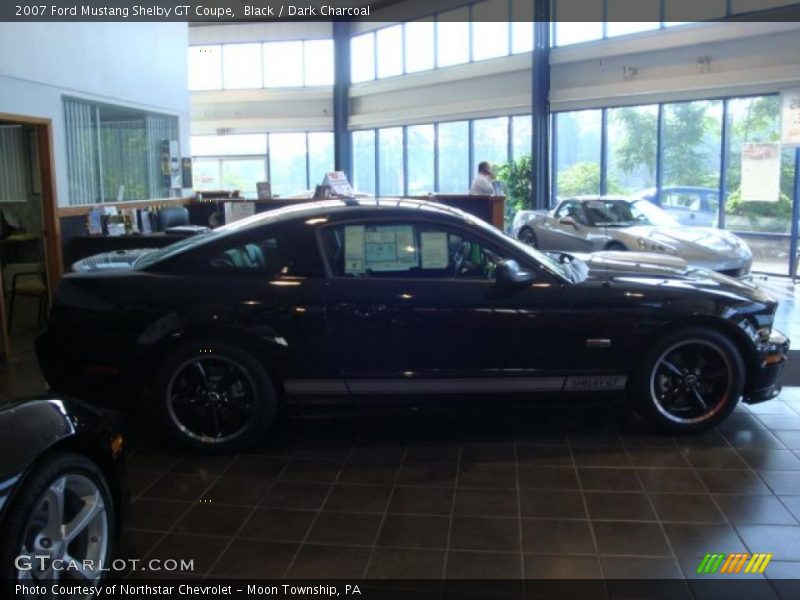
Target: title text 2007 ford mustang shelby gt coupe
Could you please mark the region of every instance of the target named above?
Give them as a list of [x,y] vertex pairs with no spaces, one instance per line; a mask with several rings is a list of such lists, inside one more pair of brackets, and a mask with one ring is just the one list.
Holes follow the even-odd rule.
[[447,395],[561,393],[566,403],[573,394],[625,394],[652,422],[672,431],[696,431],[725,419],[739,400],[758,402],[775,396],[789,341],[772,327],[777,302],[748,284],[676,260],[671,264],[648,264],[624,254],[550,257],[459,211],[433,203],[397,199],[315,202],[265,213],[140,255],[128,268],[66,275],[57,290],[48,331],[37,342],[42,368],[52,387],[97,402],[109,398],[155,415],[171,434],[193,447],[219,451],[242,447],[265,435],[281,403],[323,396],[364,400],[413,395],[422,402]]

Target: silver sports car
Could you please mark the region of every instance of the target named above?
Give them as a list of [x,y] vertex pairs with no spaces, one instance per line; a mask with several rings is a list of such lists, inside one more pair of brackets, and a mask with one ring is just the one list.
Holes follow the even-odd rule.
[[743,277],[749,274],[752,262],[752,253],[745,242],[730,232],[713,228],[683,226],[660,208],[646,200],[600,196],[571,198],[560,201],[552,211],[519,211],[515,217],[512,227],[512,236],[543,251],[588,252],[603,250],[631,251],[664,254],[682,258],[691,266],[705,268],[735,277]]

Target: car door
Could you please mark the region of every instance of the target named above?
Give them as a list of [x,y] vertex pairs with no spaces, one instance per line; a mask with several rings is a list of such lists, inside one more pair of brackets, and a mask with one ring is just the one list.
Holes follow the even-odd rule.
[[553,327],[569,319],[569,309],[561,303],[562,291],[559,283],[541,271],[532,286],[512,292],[498,290],[494,280],[495,265],[509,254],[508,250],[467,228],[430,221],[409,219],[355,221],[328,226],[320,231],[330,273],[326,302],[330,336],[350,391],[357,395],[447,392],[528,391],[558,387],[558,373],[569,366],[569,340],[553,334]]
[[541,233],[537,232],[537,240],[542,239],[539,248],[545,250],[575,252],[592,252],[592,242],[590,238],[590,228],[586,219],[581,202],[573,200],[566,200],[561,203],[551,215],[547,215],[541,226]]

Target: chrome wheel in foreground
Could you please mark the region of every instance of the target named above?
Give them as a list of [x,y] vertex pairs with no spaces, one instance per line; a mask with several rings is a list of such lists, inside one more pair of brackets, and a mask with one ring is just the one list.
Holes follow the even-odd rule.
[[726,352],[712,341],[701,339],[690,339],[676,344],[667,349],[657,360],[651,374],[650,383],[651,397],[658,411],[669,420],[681,424],[693,424],[711,419],[725,406],[730,396],[733,384],[733,374],[731,362]]
[[40,580],[60,581],[66,579],[87,582],[97,581],[101,576],[108,553],[110,532],[109,517],[101,491],[91,479],[81,474],[65,474],[55,480],[37,502],[25,528],[19,555],[31,557],[29,570],[18,570],[18,581],[36,583]]
[[221,443],[235,439],[245,431],[255,415],[256,390],[253,380],[245,369],[235,361],[222,356],[193,358],[180,365],[175,371],[167,386],[167,404],[168,414],[179,431],[192,439],[205,443]]

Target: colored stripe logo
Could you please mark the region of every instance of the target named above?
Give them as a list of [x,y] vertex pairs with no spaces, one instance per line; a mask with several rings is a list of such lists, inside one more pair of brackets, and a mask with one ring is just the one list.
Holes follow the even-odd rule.
[[772,553],[767,554],[763,553],[752,554],[742,553],[712,553],[706,554],[698,566],[696,572],[699,574],[737,574],[741,573],[750,574],[762,574],[773,557]]

